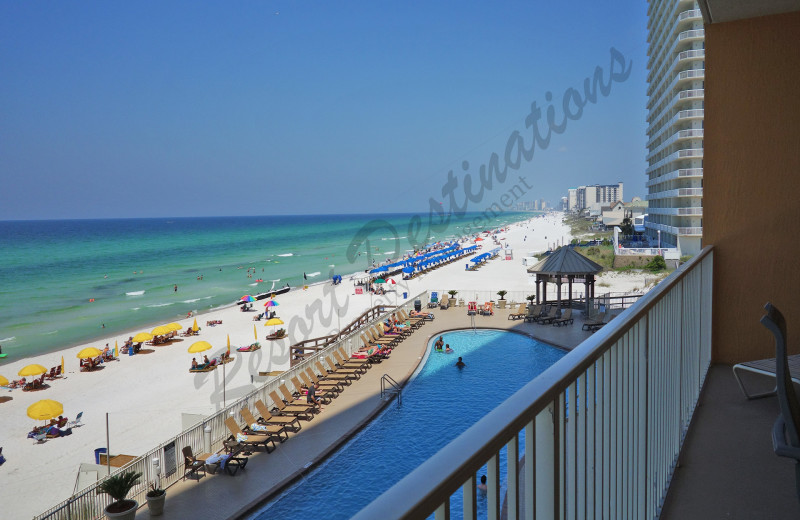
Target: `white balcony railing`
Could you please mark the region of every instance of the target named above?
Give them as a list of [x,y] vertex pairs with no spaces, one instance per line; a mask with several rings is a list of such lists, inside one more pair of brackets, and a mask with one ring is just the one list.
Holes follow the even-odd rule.
[[688,148],[686,149],[679,150],[650,165],[646,170],[647,175],[648,174],[674,161],[684,159],[699,159],[703,158],[703,148]]
[[[658,518],[710,363],[713,260],[713,250],[708,247],[583,343],[488,414],[357,514],[355,519],[416,519],[435,514],[436,520],[449,520],[452,509],[461,511],[452,516],[477,519],[476,472],[488,464],[487,518],[500,519],[503,501],[508,519],[529,518]],[[507,472],[501,473],[499,462],[502,451],[507,455]],[[453,496],[461,490],[461,501]]]
[[703,216],[703,208],[699,207],[666,208],[657,207],[648,207],[648,213],[654,215],[684,216]]
[[683,110],[674,115],[667,123],[656,130],[651,135],[650,133],[652,129],[648,129],[648,134],[650,137],[647,142],[647,146],[648,148],[664,133],[673,127],[677,122],[685,122],[694,119],[702,119],[704,116],[704,109],[692,109],[688,110]]
[[688,129],[680,130],[662,142],[647,155],[647,160],[649,161],[659,153],[663,152],[666,148],[677,141],[692,138],[704,138],[704,129],[700,128],[701,129]]
[[645,228],[664,232],[676,236],[702,236],[703,227],[679,227],[651,222],[645,222]]
[[664,120],[677,107],[680,102],[704,100],[704,89],[688,89],[677,92],[679,93],[670,98],[668,102],[664,104],[662,109],[652,117],[648,116],[648,124],[649,128],[658,131],[670,120]]
[[703,188],[678,188],[680,189],[667,190],[646,194],[646,200],[654,200],[667,199],[681,197],[702,197],[703,193]]
[[667,85],[659,89],[655,95],[650,96],[647,105],[648,110],[655,112],[663,111],[663,105],[666,99],[672,94],[679,84],[688,80],[703,80],[705,77],[705,68],[691,69],[681,71],[674,75],[673,80]]

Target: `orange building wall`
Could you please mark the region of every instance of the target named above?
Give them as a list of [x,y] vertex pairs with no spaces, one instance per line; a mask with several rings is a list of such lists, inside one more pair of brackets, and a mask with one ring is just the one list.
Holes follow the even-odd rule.
[[706,25],[705,137],[704,142],[704,244],[714,245],[713,358],[715,362],[731,363],[775,356],[773,338],[759,323],[763,306],[769,300],[787,317],[790,354],[800,353],[800,12],[733,22]]

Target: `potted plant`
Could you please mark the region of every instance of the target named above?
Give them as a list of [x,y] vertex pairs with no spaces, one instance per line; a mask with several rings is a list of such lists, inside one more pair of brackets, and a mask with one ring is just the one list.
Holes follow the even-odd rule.
[[109,477],[102,481],[99,487],[100,492],[109,495],[115,500],[105,508],[106,517],[110,519],[127,520],[133,520],[139,503],[134,500],[127,500],[126,497],[130,491],[139,481],[142,474],[137,472],[128,471],[123,473],[116,474]]
[[500,298],[500,300],[504,300],[504,296],[508,293],[507,292],[506,290],[501,290],[497,292],[497,293]]
[[166,491],[157,486],[155,482],[150,485],[151,490],[147,492],[146,497],[147,502],[150,514],[150,516],[159,516],[163,514],[164,505],[165,503]]
[[449,294],[451,298],[454,298],[458,292],[457,290],[451,290],[447,292]]

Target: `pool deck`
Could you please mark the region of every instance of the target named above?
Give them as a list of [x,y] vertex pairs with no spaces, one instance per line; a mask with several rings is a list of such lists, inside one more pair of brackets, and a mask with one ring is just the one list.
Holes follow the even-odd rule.
[[[250,456],[246,469],[233,476],[222,474],[201,476],[198,480],[187,479],[169,487],[163,516],[165,520],[200,516],[208,518],[239,518],[255,511],[265,499],[306,473],[358,430],[388,403],[380,400],[380,378],[386,373],[404,386],[420,362],[430,338],[448,330],[468,328],[472,325],[465,308],[452,307],[447,310],[434,310],[435,320],[428,322],[398,345],[389,358],[374,366],[330,403],[323,406],[323,411],[310,422],[304,421],[301,432],[293,434],[272,453],[257,452]],[[497,309],[494,316],[475,316],[475,323],[478,327],[517,331],[566,349],[572,349],[592,334],[581,330],[581,318],[576,318],[573,325],[558,327],[528,323],[521,320],[508,320],[510,309]],[[143,503],[135,517],[140,520],[150,518],[148,508]]]

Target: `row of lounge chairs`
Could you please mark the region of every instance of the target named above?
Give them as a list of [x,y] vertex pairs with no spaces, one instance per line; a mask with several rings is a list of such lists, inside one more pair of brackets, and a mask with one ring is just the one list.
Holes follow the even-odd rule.
[[244,468],[247,461],[242,455],[247,455],[255,449],[262,449],[269,453],[289,438],[289,432],[298,433],[302,427],[301,421],[311,421],[321,410],[319,404],[306,402],[304,396],[313,384],[316,389],[316,396],[322,404],[329,403],[369,369],[373,365],[388,356],[392,349],[427,320],[427,316],[413,317],[404,312],[398,312],[397,317],[403,326],[392,332],[384,332],[379,325],[371,327],[361,335],[363,347],[351,355],[342,347],[336,349],[324,358],[325,365],[317,359],[314,364],[290,378],[291,389],[284,383],[268,394],[273,404],[271,409],[260,399],[253,403],[256,415],[246,406],[239,412],[245,424],[241,427],[234,417],[229,417],[224,421],[230,435],[220,453],[194,455],[191,446],[183,447],[185,467],[184,478],[201,473],[212,474],[222,467],[231,475]]
[[574,323],[573,312],[572,308],[561,309],[560,316],[558,306],[547,306],[539,304],[526,306],[526,304],[520,304],[516,313],[509,314],[508,320],[524,319],[527,322],[545,324],[550,324],[554,326],[570,325]]

